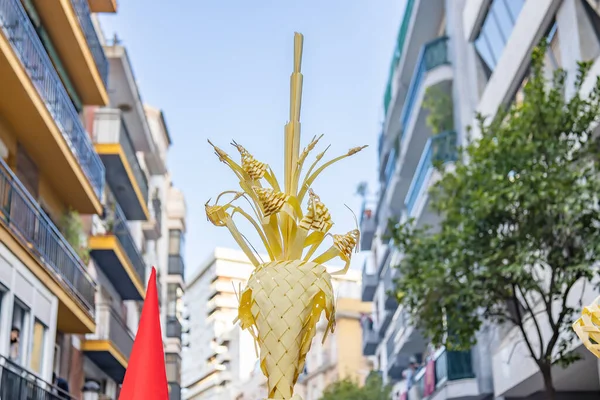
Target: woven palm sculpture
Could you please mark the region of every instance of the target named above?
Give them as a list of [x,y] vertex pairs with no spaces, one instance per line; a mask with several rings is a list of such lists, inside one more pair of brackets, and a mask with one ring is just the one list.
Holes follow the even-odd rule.
[[581,317],[573,324],[573,328],[578,336],[582,341],[586,348],[597,357],[600,358],[600,296],[593,301],[593,303],[583,309]]
[[[331,278],[323,263],[339,256],[346,265],[334,274],[345,274],[350,264],[350,259],[359,239],[359,231],[355,229],[345,234],[329,234],[333,223],[328,209],[311,189],[312,183],[327,167],[340,160],[355,154],[367,146],[351,149],[345,154],[319,165],[327,149],[316,156],[306,173],[302,176],[304,162],[322,137],[315,137],[300,153],[300,117],[302,86],[301,64],[303,35],[296,33],[294,44],[294,68],[291,76],[290,119],[285,127],[284,172],[284,186],[281,187],[270,167],[254,158],[247,150],[236,142],[231,143],[241,155],[241,163],[237,163],[225,152],[211,143],[219,159],[231,168],[239,181],[241,191],[227,191],[220,194],[214,204],[206,203],[206,215],[214,225],[227,227],[238,244],[255,267],[246,287],[240,293],[238,315],[241,327],[251,333],[260,349],[260,364],[267,381],[269,399],[298,399],[293,390],[316,332],[316,325],[324,311],[328,323],[323,342],[329,332],[333,332],[335,324],[334,299]],[[270,260],[264,262],[233,221],[235,215],[246,220],[256,230]],[[332,240],[332,246],[317,256],[319,248],[329,236]],[[235,204],[242,198],[250,204],[250,213]],[[225,195],[232,198],[227,202],[220,202]],[[306,211],[301,210],[306,201]]]

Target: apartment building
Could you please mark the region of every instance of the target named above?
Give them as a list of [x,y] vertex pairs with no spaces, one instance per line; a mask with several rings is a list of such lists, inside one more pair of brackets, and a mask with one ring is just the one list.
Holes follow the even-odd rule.
[[77,0],[60,2],[3,0],[0,4],[0,151],[1,208],[0,259],[0,397],[5,398],[23,398],[33,390],[39,397],[52,389],[53,376],[69,383],[72,395],[80,396],[84,378],[81,350],[83,335],[97,332],[100,312],[94,297],[98,286],[83,238],[85,231],[78,215],[102,214],[105,183],[105,167],[95,149],[83,121],[83,111],[85,106],[104,106],[108,104],[108,62],[93,23],[92,12],[116,12],[116,3],[110,0]]
[[[185,389],[183,399],[221,400],[230,399],[229,387],[232,380],[232,373],[228,365],[237,354],[232,354],[230,350],[231,333],[237,313],[238,303],[236,293],[244,287],[254,267],[241,251],[221,248],[217,248],[207,261],[201,265],[199,271],[187,281],[185,303],[189,313],[189,346],[185,349],[182,373],[182,384]],[[253,347],[247,349],[252,357],[256,358]]]
[[[185,229],[185,204],[182,193],[172,187],[166,164],[166,155],[171,141],[162,111],[151,108],[144,109],[125,48],[117,44],[107,45],[94,13],[118,11],[115,0],[69,0],[61,2],[4,0],[0,3],[0,173],[2,197],[0,224],[0,398],[45,398],[68,385],[71,398],[80,399],[85,391],[103,399],[117,399],[136,332],[150,266],[155,264],[162,273],[159,283],[167,291],[166,283],[175,282],[181,290],[175,291],[180,301],[183,288],[183,258],[176,270],[169,267],[170,228],[183,233]],[[167,354],[180,354],[181,332],[170,334],[164,328]],[[178,365],[176,359],[171,370],[171,399],[180,399]]]
[[[402,221],[415,217],[415,224],[436,226],[440,218],[429,208],[428,189],[439,176],[432,166],[433,160],[440,160],[450,165],[456,158],[455,146],[465,141],[467,125],[475,126],[475,112],[493,116],[498,108],[519,100],[527,74],[532,50],[544,36],[550,43],[546,58],[548,73],[560,66],[571,73],[568,79],[574,79],[578,60],[594,60],[593,69],[582,90],[589,91],[600,71],[600,22],[598,1],[587,0],[406,0],[383,102],[384,115],[379,143],[379,170],[380,190],[375,199],[367,198],[361,217],[362,248],[371,252],[363,271],[362,300],[373,301],[372,323],[363,327],[363,353],[376,357],[378,367],[388,383],[395,384],[394,398],[425,399],[482,399],[489,398],[536,399],[543,387],[540,374],[516,331],[500,326],[484,326],[478,337],[478,344],[467,353],[431,348],[389,291],[397,272],[393,267],[403,257],[384,239],[389,218]],[[559,398],[574,399],[596,398],[600,387],[597,360],[583,351],[579,342],[573,349],[583,354],[583,359],[565,370],[557,367],[553,374]],[[428,110],[424,103],[427,92],[447,96],[452,106],[451,125],[435,132],[427,122]],[[413,371],[414,377],[408,385],[405,376],[411,362],[426,366]],[[586,288],[583,302],[590,302],[598,294],[596,289]],[[435,376],[435,385],[425,385],[425,375]]]

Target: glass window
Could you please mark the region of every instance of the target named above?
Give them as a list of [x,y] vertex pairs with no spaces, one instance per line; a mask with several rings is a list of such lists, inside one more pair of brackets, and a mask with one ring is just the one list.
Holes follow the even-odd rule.
[[493,71],[502,53],[511,34],[518,16],[524,4],[525,0],[493,0],[483,24],[480,32],[474,43],[477,51],[488,68]]
[[15,298],[13,309],[11,333],[10,334],[10,344],[9,359],[16,363],[22,364],[24,359],[24,347],[23,343],[25,339],[24,334],[27,329],[27,320],[28,310],[22,303]]
[[39,320],[35,319],[33,329],[32,343],[31,354],[30,366],[31,370],[39,374],[41,373],[43,358],[44,347],[46,328]]

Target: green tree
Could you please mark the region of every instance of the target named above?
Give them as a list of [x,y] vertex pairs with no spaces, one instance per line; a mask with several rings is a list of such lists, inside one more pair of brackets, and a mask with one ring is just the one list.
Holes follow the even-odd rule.
[[441,133],[445,131],[449,131],[454,129],[453,102],[447,91],[438,85],[427,88],[423,102],[423,107],[429,111],[426,121],[427,125],[431,128],[434,135]]
[[336,382],[327,387],[322,395],[321,400],[388,400],[392,389],[388,386],[383,385],[382,378],[377,374],[372,373],[366,380],[365,384],[362,388],[354,381],[348,378]]
[[485,321],[515,326],[543,376],[547,399],[556,399],[551,368],[554,364],[565,366],[577,360],[569,350],[575,336],[571,328],[581,303],[567,302],[568,295],[581,296],[572,289],[577,282],[590,280],[598,274],[591,266],[600,259],[600,209],[597,196],[600,192],[599,143],[592,135],[591,127],[600,113],[600,79],[588,96],[580,96],[580,90],[591,63],[580,63],[576,81],[576,94],[570,99],[565,98],[565,72],[556,70],[551,81],[544,77],[545,45],[533,50],[529,81],[525,86],[523,101],[500,111],[489,123],[479,117],[480,138],[468,142],[459,152],[461,156],[452,169],[437,165],[441,178],[432,187],[430,196],[432,209],[444,218],[436,229],[415,227],[413,221],[392,227],[392,236],[397,246],[405,255],[399,266],[400,272],[397,287],[399,301],[407,307],[414,322],[435,345],[443,344],[452,349],[467,349],[475,343],[475,335]]

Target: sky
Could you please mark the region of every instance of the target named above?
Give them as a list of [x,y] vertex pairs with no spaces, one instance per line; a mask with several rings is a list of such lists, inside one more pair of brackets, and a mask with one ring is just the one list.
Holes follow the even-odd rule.
[[[164,110],[173,144],[169,153],[168,164],[175,186],[183,190],[187,202],[186,275],[190,278],[216,247],[237,247],[226,229],[215,227],[206,220],[204,204],[224,190],[238,190],[238,182],[226,165],[219,162],[208,143],[207,138],[237,159],[239,153],[228,144],[235,139],[259,160],[269,164],[281,181],[283,172],[283,130],[289,115],[289,79],[292,71],[294,32],[304,33],[302,127],[302,147],[315,135],[325,134],[313,157],[331,143],[326,159],[345,153],[351,146],[370,145],[364,151],[331,167],[314,183],[313,188],[330,210],[334,223],[331,233],[345,233],[355,228],[354,216],[344,205],[359,214],[362,200],[354,194],[358,182],[367,181],[372,191],[376,191],[377,141],[382,119],[382,101],[395,41],[403,10],[404,0],[306,0],[298,1],[254,0],[178,0],[169,2],[140,0],[119,0],[117,14],[102,15],[100,19],[105,36],[109,39],[116,33],[128,52],[144,102]],[[362,256],[353,260],[352,268],[362,268]]]

